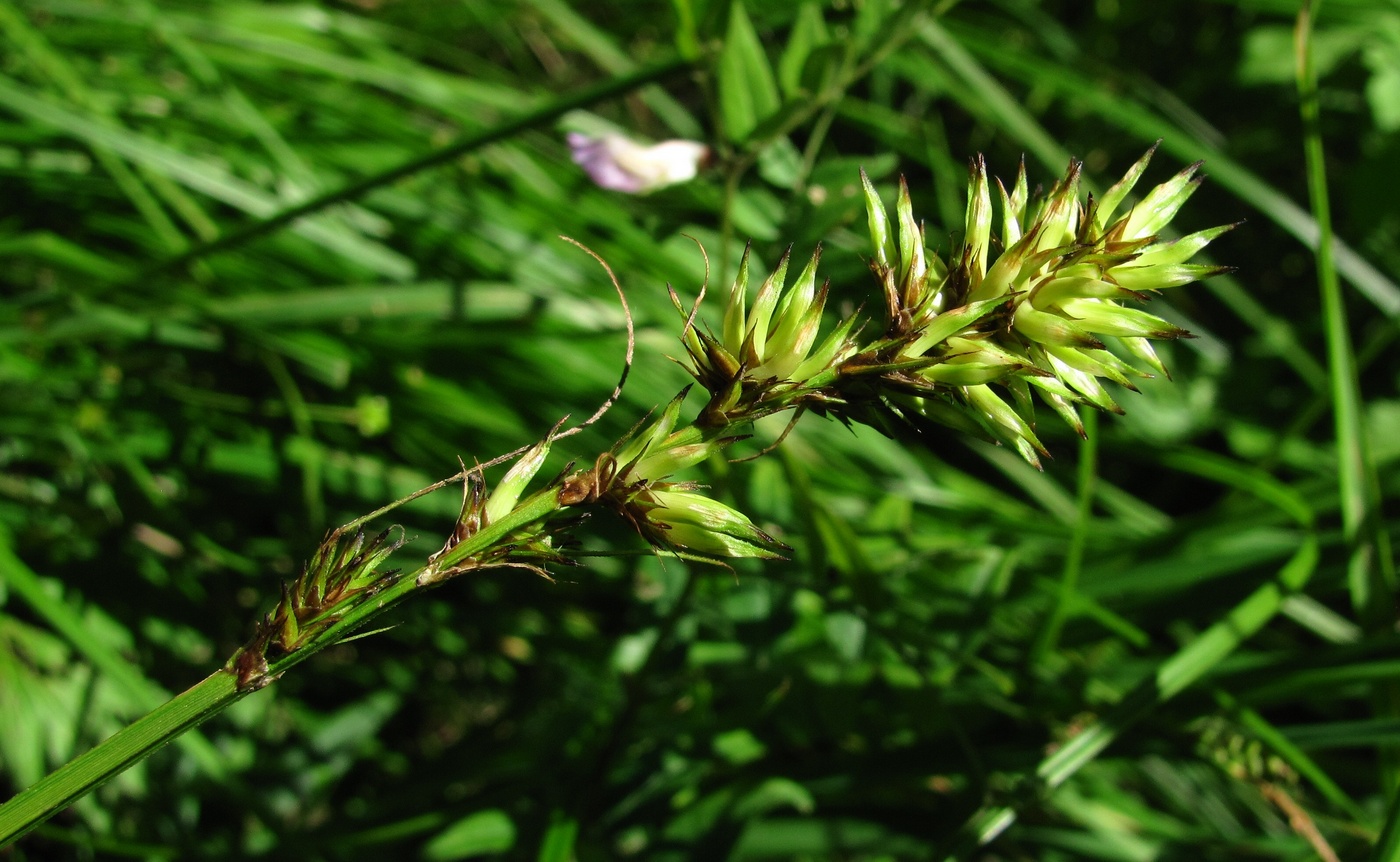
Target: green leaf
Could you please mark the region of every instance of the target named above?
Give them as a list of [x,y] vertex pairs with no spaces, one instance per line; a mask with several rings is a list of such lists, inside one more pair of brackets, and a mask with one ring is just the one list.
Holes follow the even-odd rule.
[[788,137],[781,137],[759,152],[757,167],[760,176],[769,183],[779,188],[786,189],[793,189],[801,177],[803,165],[802,154]]
[[[1293,85],[1295,78],[1294,28],[1290,25],[1269,25],[1257,27],[1249,32],[1244,41],[1237,75],[1240,82],[1247,85]],[[1315,65],[1319,76],[1324,76],[1362,47],[1368,35],[1363,29],[1335,28],[1314,34]]]
[[827,639],[839,654],[848,661],[854,661],[861,657],[866,633],[866,623],[860,618],[848,612],[836,612],[826,616],[825,625]]
[[747,140],[758,124],[778,110],[780,101],[774,75],[760,40],[742,2],[735,2],[732,7],[727,35],[718,62],[717,74],[721,114],[726,135],[731,141],[740,142]]
[[859,50],[865,50],[880,33],[881,29],[893,12],[891,0],[864,0],[858,7],[852,26],[851,34],[853,47]]
[[537,862],[574,862],[574,846],[579,829],[579,822],[574,819],[556,819],[551,824],[542,843]]
[[721,605],[723,612],[727,618],[736,622],[757,622],[768,618],[772,608],[772,600],[770,592],[765,583],[758,582],[748,584],[725,595]]
[[809,2],[803,4],[799,9],[786,45],[778,65],[778,77],[784,95],[790,99],[803,90],[804,70],[814,49],[828,43],[830,39],[819,5]]
[[471,858],[511,850],[515,843],[516,833],[513,821],[500,809],[491,809],[473,814],[454,823],[441,832],[425,846],[422,858],[436,862]]
[[[149,137],[136,134],[101,120],[66,109],[43,99],[11,80],[0,75],[0,105],[41,125],[55,128],[95,147],[104,147],[149,170],[251,215],[265,218],[276,212],[280,203],[277,198],[234,175],[216,163],[195,157]],[[399,280],[411,278],[415,268],[413,262],[382,244],[365,238],[333,218],[323,215],[298,221],[290,229],[329,250],[333,251],[373,272]]]
[[1393,132],[1400,127],[1400,57],[1393,52],[1387,52],[1383,55],[1389,62],[1384,65],[1373,64],[1374,72],[1365,89],[1366,97],[1371,109],[1374,123],[1378,129],[1384,132]]
[[690,645],[687,655],[688,664],[695,667],[724,664],[737,664],[747,661],[749,656],[747,648],[742,643],[707,641],[698,641]]
[[816,805],[812,794],[802,785],[790,779],[781,777],[774,777],[766,780],[759,786],[736,802],[732,815],[737,819],[746,819],[767,813],[781,807],[788,807],[801,814],[811,814],[815,809]]
[[681,56],[688,60],[697,60],[700,56],[701,50],[694,9],[691,0],[671,0],[676,13],[677,23],[675,35],[675,44]]
[[732,765],[741,766],[761,758],[766,754],[767,747],[747,729],[740,728],[717,735],[713,741],[713,749],[719,756]]

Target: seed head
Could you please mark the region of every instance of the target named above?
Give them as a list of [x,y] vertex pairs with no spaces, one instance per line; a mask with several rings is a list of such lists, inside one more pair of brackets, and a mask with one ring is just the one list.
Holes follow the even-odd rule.
[[758,528],[744,514],[685,485],[675,484],[663,488],[653,487],[637,493],[628,502],[629,516],[648,540],[659,549],[682,551],[708,558],[742,558],[781,559],[788,547]]
[[691,312],[674,299],[677,308],[687,320],[681,339],[688,355],[687,370],[712,396],[699,421],[712,428],[752,420],[799,405],[809,399],[820,398],[827,378],[822,376],[854,353],[853,318],[817,343],[828,294],[828,284],[817,285],[816,272],[821,253],[819,247],[793,283],[786,284],[791,252],[785,253],[776,268],[763,282],[749,306],[750,252],[747,248],[728,297],[720,337],[697,328]]
[[[901,422],[922,419],[982,429],[984,435],[1014,448],[1034,464],[1044,451],[1035,435],[1031,391],[1082,434],[1076,403],[1122,412],[1101,382],[1106,379],[1132,390],[1134,378],[1167,373],[1148,341],[1191,337],[1186,331],[1141,309],[1122,304],[1149,301],[1153,293],[1218,274],[1226,269],[1187,262],[1231,226],[1222,226],[1166,242],[1157,236],[1200,183],[1197,163],[1156,188],[1124,215],[1114,219],[1153,155],[1150,150],[1099,200],[1078,201],[1081,164],[1074,161],[1027,218],[1028,194],[1023,164],[1010,194],[998,180],[1001,253],[993,248],[990,186],[981,156],[972,162],[963,237],[944,263],[925,248],[923,228],[912,216],[907,187],[902,180],[895,209],[898,237],[890,237],[891,222],[869,178],[862,175],[872,243],[871,268],[884,291],[886,311],[884,336],[848,358],[843,368],[849,373],[835,401],[850,415],[870,416],[872,400]],[[889,398],[893,391],[918,397]]]

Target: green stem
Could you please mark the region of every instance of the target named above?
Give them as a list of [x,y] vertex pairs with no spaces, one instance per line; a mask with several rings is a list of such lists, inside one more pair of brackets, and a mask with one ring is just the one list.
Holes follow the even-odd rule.
[[1393,614],[1391,599],[1394,576],[1387,537],[1379,524],[1371,488],[1374,478],[1363,421],[1356,363],[1334,258],[1333,237],[1323,144],[1321,136],[1317,83],[1311,47],[1311,20],[1314,3],[1305,3],[1299,15],[1297,31],[1299,105],[1305,129],[1305,151],[1310,202],[1319,230],[1316,263],[1324,319],[1337,444],[1338,472],[1344,535],[1350,550],[1348,578],[1354,609],[1362,623],[1373,629],[1390,624]]
[[[1303,125],[1308,186],[1312,211],[1319,228],[1316,263],[1325,328],[1333,408],[1343,533],[1348,552],[1347,579],[1354,612],[1365,630],[1378,633],[1393,626],[1393,597],[1396,578],[1389,537],[1381,520],[1378,480],[1369,449],[1355,355],[1334,258],[1332,221],[1320,121],[1317,78],[1312,49],[1312,21],[1317,3],[1304,2],[1298,17],[1296,32],[1297,81]],[[1372,698],[1376,712],[1383,717],[1400,717],[1400,685],[1392,681],[1377,684]],[[1400,746],[1388,745],[1381,748],[1382,785],[1389,796],[1400,787]]]
[[[50,774],[0,806],[0,848],[7,846],[97,787],[187,731],[218,714],[260,686],[239,687],[230,664]],[[274,681],[280,674],[334,644],[392,608],[412,594],[442,581],[420,580],[421,576],[447,570],[473,557],[480,556],[520,528],[544,518],[560,508],[557,489],[547,487],[530,497],[504,518],[461,542],[432,566],[424,566],[392,583],[370,601],[357,605],[299,650],[270,662],[264,683]]]
[[1078,484],[1077,515],[1073,527],[1064,567],[1052,610],[1043,627],[1031,652],[1031,666],[1038,666],[1055,649],[1073,601],[1082,564],[1092,511],[1097,469],[1097,412],[1089,409],[1083,417],[1084,435],[1080,445]]
[[0,806],[0,848],[7,846],[103,783],[141,760],[158,748],[227,708],[249,692],[238,690],[232,673],[221,669],[46,777]]

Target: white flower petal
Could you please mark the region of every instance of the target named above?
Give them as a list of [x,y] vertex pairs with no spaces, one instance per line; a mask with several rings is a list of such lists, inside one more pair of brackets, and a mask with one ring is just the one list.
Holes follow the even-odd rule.
[[671,140],[646,147],[620,135],[612,134],[596,137],[570,132],[567,137],[574,161],[581,166],[599,187],[634,194],[641,194],[693,179],[709,150],[703,143],[684,140]]

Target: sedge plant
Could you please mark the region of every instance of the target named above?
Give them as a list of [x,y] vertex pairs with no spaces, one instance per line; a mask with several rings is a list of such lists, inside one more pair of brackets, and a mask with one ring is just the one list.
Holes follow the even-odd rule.
[[[753,273],[746,253],[715,326],[703,319],[704,291],[690,308],[670,293],[681,320],[682,362],[696,381],[583,467],[570,466],[542,485],[535,480],[553,448],[580,428],[556,429],[532,446],[471,468],[330,533],[258,625],[252,638],[212,675],[0,806],[0,847],[6,846],[125,768],[326,648],[341,641],[403,600],[465,574],[512,567],[548,576],[549,566],[574,565],[582,516],[601,509],[621,517],[658,553],[719,565],[737,558],[780,559],[791,549],[682,473],[745,439],[754,421],[777,414],[823,416],[913,440],[936,423],[1009,447],[1036,466],[1047,452],[1036,434],[1037,401],[1084,434],[1080,407],[1122,413],[1105,382],[1133,389],[1133,380],[1167,372],[1151,342],[1190,334],[1139,307],[1157,292],[1220,273],[1222,268],[1189,262],[1228,225],[1167,241],[1160,234],[1201,181],[1193,164],[1131,205],[1127,201],[1152,156],[1151,150],[1100,198],[1080,199],[1081,165],[1075,161],[1043,197],[1032,201],[1023,164],[1010,188],[990,180],[981,157],[972,162],[962,235],[945,258],[931,251],[903,181],[892,213],[862,175],[872,247],[869,265],[879,290],[878,318],[852,314],[823,332],[829,285],[818,278],[819,250],[793,279],[787,254],[766,277]],[[367,537],[363,524],[418,496],[455,482],[464,486],[462,512],[439,551],[409,567],[389,567],[405,540],[397,527]],[[514,459],[495,487],[487,487],[484,469]],[[695,388],[703,401],[690,420],[682,421],[687,400]]]

